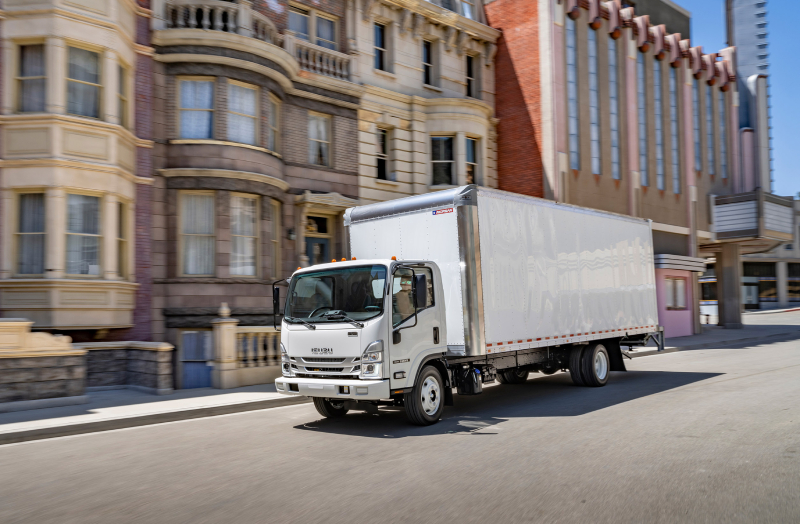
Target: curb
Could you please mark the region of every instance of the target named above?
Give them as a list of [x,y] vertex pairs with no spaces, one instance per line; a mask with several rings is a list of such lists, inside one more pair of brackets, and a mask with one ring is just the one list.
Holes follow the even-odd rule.
[[721,345],[732,346],[737,346],[759,341],[767,342],[772,341],[778,341],[772,339],[795,339],[800,338],[800,330],[794,330],[794,331],[763,336],[743,338],[729,341],[718,341],[694,344],[678,347],[668,347],[663,351],[659,351],[655,348],[650,350],[633,353],[624,352],[630,357],[634,358],[671,353],[690,350],[710,348]]
[[192,419],[235,413],[260,410],[310,402],[306,397],[291,397],[247,402],[243,403],[193,408],[177,411],[118,418],[58,426],[45,427],[0,433],[0,445],[89,433],[99,432]]
[[792,312],[800,311],[800,308],[790,308],[788,309],[765,310],[761,311],[752,311],[744,313],[744,315],[755,315],[772,314]]

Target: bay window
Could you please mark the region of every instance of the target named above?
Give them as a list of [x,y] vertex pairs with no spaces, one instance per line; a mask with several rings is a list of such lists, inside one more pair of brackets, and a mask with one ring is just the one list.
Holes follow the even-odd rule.
[[180,211],[182,251],[182,271],[184,275],[203,275],[210,276],[215,273],[215,201],[213,193],[188,193],[181,194],[181,207]]
[[45,195],[40,193],[19,194],[19,207],[17,231],[17,273],[21,275],[40,275],[44,273],[45,248]]
[[19,60],[18,93],[18,108],[20,112],[45,112],[46,96],[45,46],[41,44],[20,46]]
[[254,145],[257,143],[257,110],[258,90],[254,87],[229,81],[228,96],[228,141],[237,142]]
[[187,139],[211,139],[213,135],[212,125],[213,121],[213,104],[214,98],[213,94],[214,82],[210,80],[180,80],[179,87],[180,91],[179,100],[180,128],[180,137]]
[[66,254],[66,274],[71,275],[85,275],[96,276],[100,275],[100,197],[77,194],[67,194],[67,231]]
[[257,218],[258,199],[250,196],[231,196],[231,231],[232,239],[230,269],[230,275],[251,276],[256,276],[257,244],[258,235]]
[[68,47],[67,103],[67,112],[74,115],[99,118],[100,114],[100,58],[99,54],[82,48]]

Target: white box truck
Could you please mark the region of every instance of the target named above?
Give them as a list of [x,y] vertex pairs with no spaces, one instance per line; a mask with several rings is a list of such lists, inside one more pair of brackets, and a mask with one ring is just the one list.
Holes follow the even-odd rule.
[[[345,223],[352,259],[300,268],[289,278],[281,329],[282,377],[275,381],[279,393],[309,396],[324,417],[339,417],[353,409],[376,410],[381,406],[403,406],[411,423],[425,425],[437,422],[445,406],[453,404],[453,389],[460,395],[480,394],[484,383],[514,384],[526,381],[530,372],[552,373],[568,370],[576,386],[604,386],[611,371],[625,371],[621,346],[645,345],[653,335],[664,344],[658,324],[651,226],[648,221],[475,186],[463,187],[347,209]],[[279,311],[280,287],[273,287],[273,310]]]

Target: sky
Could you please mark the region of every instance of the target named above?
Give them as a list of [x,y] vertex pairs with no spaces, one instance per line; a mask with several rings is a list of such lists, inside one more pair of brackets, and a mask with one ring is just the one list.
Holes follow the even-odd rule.
[[[800,61],[791,36],[797,31],[794,21],[796,14],[796,0],[767,0],[768,37],[770,54],[770,88],[772,111],[773,181],[773,193],[780,195],[797,197],[800,192],[800,142],[796,142],[792,126],[800,121],[800,102],[794,92],[793,81],[800,81]],[[726,47],[724,0],[672,0],[692,13],[692,31],[691,40],[693,46],[702,45],[705,52],[715,52]]]

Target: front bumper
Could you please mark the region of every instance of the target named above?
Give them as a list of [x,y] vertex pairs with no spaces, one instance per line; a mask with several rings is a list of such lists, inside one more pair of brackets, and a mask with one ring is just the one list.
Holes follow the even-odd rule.
[[[362,380],[318,379],[290,377],[280,377],[275,380],[276,389],[279,393],[287,395],[300,395],[310,397],[337,398],[360,400],[377,400],[390,398],[390,384],[388,379],[378,380]],[[349,393],[342,392],[342,386],[348,386]]]

